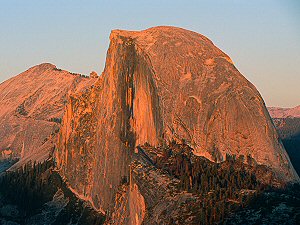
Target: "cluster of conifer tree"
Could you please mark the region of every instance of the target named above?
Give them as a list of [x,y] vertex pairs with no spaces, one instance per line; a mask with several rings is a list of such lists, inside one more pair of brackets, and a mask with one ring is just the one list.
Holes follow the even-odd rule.
[[29,163],[24,166],[13,172],[7,172],[1,176],[0,181],[0,191],[1,195],[11,203],[16,204],[23,210],[28,214],[38,208],[40,208],[43,203],[51,200],[53,195],[56,191],[49,183],[50,181],[49,170],[52,166],[52,161],[46,161],[43,163],[33,164]]
[[283,189],[271,189],[267,190],[251,200],[245,209],[241,207],[228,217],[224,222],[224,224],[232,225],[241,224],[261,224],[263,220],[264,224],[299,224],[300,218],[300,185],[297,183],[293,184],[290,184]]
[[284,146],[287,152],[294,167],[297,173],[300,174],[300,134],[298,138],[299,139],[286,139],[282,140]]
[[279,133],[280,138],[284,140],[289,139],[296,139],[300,140],[300,118],[274,118],[273,120],[277,127],[278,135]]
[[273,120],[277,128],[277,131],[280,137],[293,165],[295,169],[298,174],[300,173],[300,153],[299,155],[300,149],[300,118],[274,118]]
[[55,193],[60,189],[64,192],[64,196],[68,199],[68,203],[64,209],[58,214],[54,224],[69,224],[71,220],[72,223],[85,224],[103,224],[105,217],[97,212],[82,201],[76,198],[76,197],[67,187],[67,186],[58,173],[53,170],[53,160],[48,160],[42,163],[29,163],[15,171],[2,174],[0,178],[0,191],[2,204],[9,204],[16,205],[20,211],[20,215],[14,219],[14,221],[23,224],[30,218],[41,211],[43,208],[44,204],[52,200]]
[[253,170],[248,169],[256,166],[251,157],[247,157],[247,164],[244,163],[244,157],[236,158],[235,156],[227,155],[225,161],[221,163],[215,163],[210,161],[203,157],[199,157],[194,155],[191,148],[185,144],[177,144],[176,142],[172,142],[169,146],[159,149],[162,154],[154,159],[155,164],[158,168],[166,170],[171,175],[179,179],[180,179],[179,189],[194,193],[200,196],[203,201],[201,204],[199,219],[199,224],[214,224],[223,221],[226,215],[239,207],[244,207],[255,196],[267,188],[267,185],[263,184],[257,180],[256,175]]
[[23,116],[27,116],[28,114],[28,113],[25,108],[24,103],[24,102],[18,106],[16,110],[17,112],[18,113]]
[[50,118],[49,121],[52,122],[58,123],[61,124],[62,122],[62,118]]

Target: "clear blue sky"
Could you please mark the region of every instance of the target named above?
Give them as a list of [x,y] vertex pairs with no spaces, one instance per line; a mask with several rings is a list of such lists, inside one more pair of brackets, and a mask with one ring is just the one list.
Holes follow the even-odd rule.
[[138,30],[160,25],[173,25],[196,31],[208,37],[220,48],[230,56],[241,73],[257,87],[266,101],[267,105],[288,107],[300,104],[300,0],[212,0],[202,1],[184,0],[180,1],[170,0],[133,1],[129,0],[118,1],[64,0],[0,0],[0,82],[20,73],[30,67],[43,62],[50,62],[63,69],[88,75],[91,70],[102,71],[108,46],[109,33],[113,29],[123,29]]

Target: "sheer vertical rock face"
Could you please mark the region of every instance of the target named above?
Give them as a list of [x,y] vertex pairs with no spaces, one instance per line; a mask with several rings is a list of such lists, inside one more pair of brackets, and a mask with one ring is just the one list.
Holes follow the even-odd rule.
[[131,127],[133,116],[133,76],[135,69],[137,57],[133,45],[125,44],[119,44],[118,41],[112,41],[108,50],[106,67],[104,73],[94,87],[87,94],[72,96],[68,107],[64,117],[63,125],[59,139],[59,148],[56,153],[57,165],[61,172],[68,180],[71,187],[86,198],[91,200],[97,209],[106,210],[113,206],[113,197],[118,187],[121,183],[122,178],[129,177],[129,168],[130,156],[135,143],[135,136]]
[[80,194],[94,203],[97,208],[105,210],[112,209],[114,196],[123,178],[129,176],[129,162],[135,146],[147,142],[155,146],[174,139],[185,140],[194,150],[194,154],[201,155],[215,161],[221,161],[225,159],[226,153],[238,155],[251,155],[258,163],[270,166],[282,180],[287,181],[297,180],[298,178],[278,137],[262,99],[256,88],[239,73],[228,56],[220,50],[207,38],[197,33],[174,27],[156,27],[140,32],[135,32],[116,30],[111,32],[110,41],[110,46],[108,51],[105,70],[93,88],[86,93],[75,95],[70,99],[59,140],[59,148],[56,154],[57,162],[62,174],[68,179],[70,186]]
[[122,180],[129,177],[129,167],[131,155],[137,142],[142,143],[147,141],[158,145],[162,134],[162,127],[163,123],[159,108],[159,100],[154,81],[152,80],[153,72],[144,54],[137,47],[131,38],[112,37],[108,52],[105,70],[99,80],[89,92],[72,96],[64,116],[63,125],[59,139],[59,147],[56,153],[57,165],[63,175],[67,178],[70,185],[78,194],[92,201],[96,208],[104,211],[113,207],[113,198]]
[[20,166],[29,161],[42,161],[49,157],[50,151],[55,144],[58,131],[64,110],[64,105],[67,101],[67,97],[70,92],[74,92],[78,90],[82,90],[86,85],[90,85],[91,81],[78,75],[73,75],[66,71],[60,70],[53,65],[48,63],[44,63],[33,67],[22,73],[0,84],[0,127],[0,159],[14,157],[20,158],[20,160],[14,167]]

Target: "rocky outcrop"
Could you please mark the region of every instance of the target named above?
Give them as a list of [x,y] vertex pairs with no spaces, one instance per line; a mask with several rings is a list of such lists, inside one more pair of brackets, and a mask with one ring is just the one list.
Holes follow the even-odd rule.
[[97,73],[98,72],[92,71],[90,74],[90,78],[98,78],[99,77]]
[[[186,192],[178,189],[179,180],[175,179],[152,166],[148,165],[148,163],[137,160],[132,163],[132,179],[131,186],[139,188],[139,192],[143,194],[143,201],[139,201],[140,204],[143,203],[143,207],[135,208],[129,207],[130,212],[134,211],[136,213],[131,213],[129,218],[143,218],[143,224],[181,224],[185,223],[192,224],[200,224],[199,221],[201,198],[199,195]],[[138,219],[129,224],[142,224]],[[135,196],[128,199],[139,200]],[[138,215],[143,215],[139,217]]]
[[[68,181],[71,188],[80,196],[92,202],[96,208],[104,212],[111,212],[114,208],[114,199],[123,181],[130,177],[130,163],[136,146],[147,142],[153,146],[161,145],[173,140],[183,140],[194,149],[194,154],[217,162],[224,161],[226,154],[250,156],[259,164],[268,165],[283,182],[295,181],[299,179],[292,166],[275,130],[262,98],[254,86],[241,75],[227,55],[220,50],[207,38],[194,32],[174,27],[157,27],[139,32],[115,30],[111,34],[105,69],[93,88],[85,92],[71,96],[64,117],[56,156],[57,166],[61,173]],[[137,183],[137,188],[133,187],[134,201],[141,201],[143,193]],[[139,212],[137,217],[138,225],[143,213]]]
[[15,166],[23,165],[27,161],[36,161],[40,162],[48,158],[56,142],[56,138],[60,127],[65,104],[66,104],[69,93],[84,89],[86,86],[90,86],[94,81],[70,73],[56,68],[53,64],[45,63],[33,67],[22,73],[0,84],[0,103],[1,107],[0,112],[0,143],[1,159],[14,158],[20,158],[20,160]]
[[272,118],[300,118],[300,105],[293,108],[288,108],[272,107],[268,107],[268,110]]
[[122,185],[115,198],[114,207],[111,215],[108,215],[107,220],[105,224],[134,224],[138,225],[143,224],[180,224],[187,222],[190,224],[199,224],[202,203],[199,195],[183,191],[178,188],[180,183],[179,179],[174,178],[164,171],[159,169],[154,166],[149,156],[137,154],[133,155],[133,161],[130,165],[130,179],[128,183]]

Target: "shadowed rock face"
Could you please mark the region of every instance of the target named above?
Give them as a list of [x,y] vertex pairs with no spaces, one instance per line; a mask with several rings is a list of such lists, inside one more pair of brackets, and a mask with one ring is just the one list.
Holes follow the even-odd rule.
[[59,128],[68,94],[82,89],[93,81],[58,69],[53,64],[46,63],[40,65],[33,67],[22,73],[0,84],[0,127],[0,147],[1,159],[15,157],[20,158],[20,161],[14,166],[16,167],[28,161],[42,161],[49,157],[50,151],[54,146]]
[[226,154],[251,156],[257,163],[269,166],[273,169],[280,179],[287,182],[297,180],[297,176],[282,145],[278,140],[278,136],[262,99],[256,88],[239,73],[228,56],[220,50],[207,38],[197,33],[174,27],[156,27],[140,32],[135,32],[116,30],[111,32],[110,45],[107,55],[105,70],[93,88],[84,93],[74,95],[70,98],[59,139],[59,147],[56,153],[57,165],[61,172],[68,180],[70,185],[78,194],[94,203],[95,207],[104,211],[112,209],[114,204],[114,196],[124,177],[128,177],[130,173],[129,165],[135,146],[147,142],[154,146],[159,145],[174,139],[180,140],[184,139],[194,150],[194,154],[204,156],[213,161],[223,161]]

